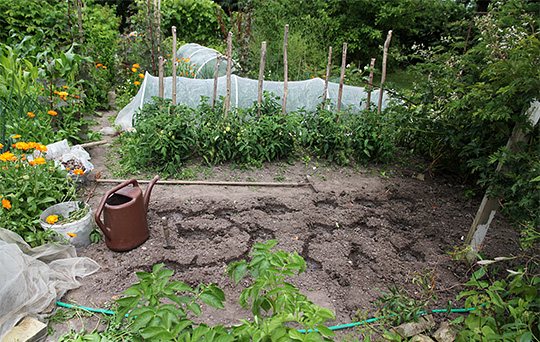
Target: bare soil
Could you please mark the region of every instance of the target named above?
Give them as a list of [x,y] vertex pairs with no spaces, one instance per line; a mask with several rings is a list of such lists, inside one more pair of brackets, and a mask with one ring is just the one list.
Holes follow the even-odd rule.
[[[79,255],[92,258],[102,266],[98,272],[81,280],[80,288],[67,292],[62,301],[95,308],[105,308],[137,280],[134,271],[151,271],[153,264],[162,263],[175,271],[174,279],[195,286],[200,283],[217,283],[226,293],[227,300],[225,310],[205,309],[199,320],[206,323],[230,325],[238,323],[239,319],[250,317],[250,313],[238,304],[239,293],[248,284],[245,279],[237,285],[222,272],[230,262],[248,258],[254,243],[276,238],[279,242],[277,248],[290,252],[297,251],[307,262],[307,271],[290,281],[318,305],[333,309],[337,319],[327,325],[345,324],[358,320],[357,311],[375,314],[374,303],[388,287],[407,287],[413,294],[420,289],[412,282],[417,275],[429,273],[433,291],[437,291],[440,306],[444,308],[447,300],[453,300],[470,275],[468,266],[452,260],[450,253],[462,245],[477,209],[481,198],[468,199],[463,193],[464,188],[448,176],[437,174],[418,175],[422,170],[401,165],[388,166],[356,167],[323,166],[320,162],[299,160],[293,164],[275,163],[251,171],[231,170],[230,166],[222,165],[198,170],[198,179],[222,181],[291,182],[304,182],[307,175],[311,175],[318,192],[307,186],[297,187],[229,186],[171,185],[156,185],[153,190],[147,217],[151,237],[140,246],[128,252],[112,252],[102,240],[79,251]],[[487,258],[518,254],[518,234],[502,217],[497,216],[490,228],[482,252]],[[102,179],[112,177],[107,165],[108,144],[88,149],[96,171],[100,171]],[[86,184],[90,206],[95,211],[102,197],[113,184],[97,185],[91,181]],[[81,320],[71,320],[54,326],[57,332],[47,340],[52,341],[71,329],[81,329]],[[168,217],[173,249],[166,249],[160,217]],[[112,112],[100,119],[100,127],[109,125],[107,118]],[[91,331],[95,326],[87,323],[84,328]],[[354,329],[347,332],[354,335]]]

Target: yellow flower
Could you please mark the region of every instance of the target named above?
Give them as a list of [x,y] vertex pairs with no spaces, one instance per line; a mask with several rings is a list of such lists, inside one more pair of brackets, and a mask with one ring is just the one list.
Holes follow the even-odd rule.
[[16,139],[21,138],[21,135],[15,135],[14,134],[13,139]]
[[58,113],[57,112],[53,110],[49,110],[48,113],[48,114],[52,116],[56,116]]
[[10,152],[8,151],[0,155],[0,160],[7,162],[10,161],[14,161],[16,160],[16,156]]
[[68,236],[72,237],[76,237],[78,236],[74,233],[67,233]]
[[137,72],[137,68],[132,68],[132,72]]
[[84,171],[81,169],[74,169],[73,172],[75,175],[84,175]]
[[63,91],[61,93],[60,91],[58,95],[61,97],[65,97],[69,95],[67,92]]
[[135,81],[134,84],[138,86],[138,85],[142,84],[138,81]]
[[0,149],[1,149],[5,146],[3,144],[0,144]]
[[41,157],[37,157],[39,158],[34,159],[34,163],[37,164],[46,164],[46,162],[45,158]]
[[139,64],[137,63],[136,62],[133,66],[133,68],[140,68]]
[[141,73],[139,75],[140,78],[144,79],[145,75]]
[[5,208],[9,210],[10,208],[11,210],[11,205],[10,201],[6,199],[2,199],[2,204],[3,208]]
[[46,222],[50,224],[53,224],[58,221],[58,216],[56,215],[50,215],[46,218]]
[[39,144],[38,145],[36,148],[38,151],[43,152],[47,151],[47,147],[45,145]]
[[25,151],[31,148],[29,144],[25,142],[16,142],[18,143],[14,144],[14,147],[21,150],[25,150]]
[[35,117],[35,114],[31,112],[27,112],[27,115],[31,118]]

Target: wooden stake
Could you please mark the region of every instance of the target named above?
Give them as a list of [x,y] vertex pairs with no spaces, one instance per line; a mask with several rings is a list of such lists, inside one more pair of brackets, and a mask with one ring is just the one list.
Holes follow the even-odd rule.
[[329,47],[328,60],[326,73],[324,78],[325,78],[324,92],[323,93],[321,109],[324,109],[324,102],[325,102],[327,98],[328,82],[330,76],[331,70],[331,66],[332,62],[331,57],[332,59],[332,48],[331,46]]
[[[467,255],[468,259],[473,259],[477,256],[474,254],[479,251],[482,245],[488,229],[499,207],[499,202],[497,197],[492,198],[488,198],[487,193],[492,192],[488,189],[482,201],[465,240],[465,246],[470,246],[473,253]],[[529,132],[524,132],[522,124],[517,124],[514,128],[512,134],[507,143],[506,148],[508,150],[513,154],[517,153],[518,151],[519,144],[526,141],[526,134]],[[530,122],[535,126],[539,119],[540,115],[540,102],[534,101],[531,105],[527,113]],[[499,163],[496,168],[496,172],[500,172],[503,168],[503,164]]]
[[82,16],[82,0],[77,0],[78,19],[79,31],[79,41],[82,46],[83,43],[83,35]]
[[266,41],[263,41],[261,45],[261,53],[260,66],[258,84],[258,96],[257,100],[258,108],[257,112],[259,116],[261,115],[261,111],[260,107],[262,102],[263,89],[264,71],[265,66],[266,50]]
[[284,37],[283,48],[284,70],[284,91],[282,109],[282,115],[285,115],[287,99],[288,89],[288,71],[287,50],[287,44],[289,28],[289,27],[288,23],[285,27]]
[[[337,109],[338,113],[340,111],[343,88],[346,64],[347,47],[347,43],[344,43],[343,46],[342,58],[341,69],[340,79],[338,95],[337,104]],[[339,115],[338,118],[339,120]]]
[[227,45],[228,43],[227,64],[227,84],[226,95],[225,108],[225,112],[224,116],[226,117],[230,108],[231,88],[231,79],[232,57],[232,32],[229,32],[228,36]]
[[217,55],[216,60],[216,64],[214,76],[213,99],[212,97],[212,110],[215,106],[215,105],[217,94],[218,77],[219,73],[219,67],[222,56],[220,53],[216,53]]
[[177,87],[177,48],[176,31],[176,27],[172,25],[172,35],[173,43],[172,50],[173,48],[172,55],[172,78],[173,76],[172,85],[172,105],[176,105]]
[[386,70],[387,58],[388,48],[391,40],[392,34],[392,30],[389,30],[386,41],[385,41],[383,53],[382,70],[381,82],[380,86],[379,95],[378,107],[377,111],[378,115],[380,115],[382,110],[382,102],[383,98],[384,88],[383,86],[385,81],[386,75]]
[[[156,182],[156,184],[169,185],[202,185],[229,186],[242,186],[265,187],[293,187],[308,186],[312,187],[313,185],[308,182],[290,183],[268,182],[239,182],[217,181],[196,181],[174,180],[160,180]],[[127,180],[121,179],[96,179],[95,182],[98,183],[122,183]],[[146,184],[150,182],[150,180],[138,180],[137,182],[140,184]]]
[[374,71],[376,58],[373,58],[371,59],[370,68],[369,83],[367,91],[367,97],[366,110],[369,110],[370,106],[371,98],[371,94],[372,88],[371,84],[373,84]]
[[163,98],[164,94],[164,84],[163,80],[164,68],[164,60],[162,56],[158,56],[159,77],[159,97],[162,98]]

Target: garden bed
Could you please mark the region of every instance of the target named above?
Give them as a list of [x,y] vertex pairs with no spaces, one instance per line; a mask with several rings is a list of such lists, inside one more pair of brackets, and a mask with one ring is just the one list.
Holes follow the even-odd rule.
[[[421,296],[426,295],[412,279],[423,277],[437,294],[439,302],[433,307],[446,308],[446,302],[454,299],[470,276],[466,265],[452,260],[451,252],[462,244],[479,204],[479,198],[469,199],[463,193],[463,188],[445,177],[438,175],[421,180],[416,172],[404,170],[340,167],[323,167],[315,162],[293,164],[275,163],[253,171],[233,171],[223,166],[205,169],[206,180],[275,181],[277,174],[286,182],[302,182],[309,173],[320,192],[316,193],[309,187],[290,188],[156,185],[152,193],[148,215],[150,238],[136,249],[121,253],[110,251],[102,240],[78,252],[95,260],[102,266],[100,271],[82,280],[80,288],[67,293],[63,301],[101,309],[124,293],[128,287],[137,281],[135,271],[151,272],[153,264],[162,263],[175,271],[174,279],[195,286],[200,283],[216,283],[226,294],[225,310],[204,307],[200,321],[212,324],[232,325],[252,315],[238,304],[238,297],[247,284],[245,279],[237,285],[223,272],[229,263],[247,258],[254,243],[275,239],[279,241],[277,248],[290,252],[297,251],[307,262],[307,272],[289,280],[318,305],[333,309],[337,320],[326,324],[333,325],[354,322],[358,311],[375,314],[373,303],[390,287],[407,288],[411,295]],[[482,252],[487,258],[518,253],[518,234],[500,217],[492,223]],[[161,217],[168,217],[173,249],[165,249]],[[99,185],[90,203],[94,210],[102,195],[114,185]],[[104,166],[93,158],[97,170]],[[57,327],[56,337],[65,329]],[[92,330],[94,326],[86,325],[85,329]],[[93,156],[101,154],[91,150]]]

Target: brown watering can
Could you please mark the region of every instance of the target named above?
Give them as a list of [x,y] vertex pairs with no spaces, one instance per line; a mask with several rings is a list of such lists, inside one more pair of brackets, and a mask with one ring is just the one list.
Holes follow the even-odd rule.
[[[147,213],[151,191],[154,185],[158,180],[160,176],[156,176],[149,184],[143,199],[143,193],[136,179],[131,179],[109,190],[102,199],[95,214],[95,221],[104,234],[106,244],[112,251],[128,251],[142,244],[149,236],[149,232],[147,220]],[[101,215],[103,211],[103,223],[101,220]]]

